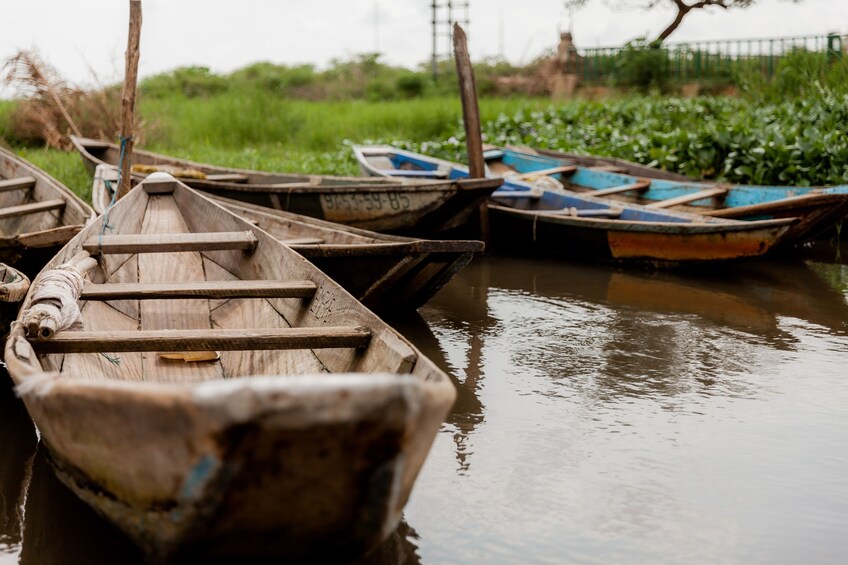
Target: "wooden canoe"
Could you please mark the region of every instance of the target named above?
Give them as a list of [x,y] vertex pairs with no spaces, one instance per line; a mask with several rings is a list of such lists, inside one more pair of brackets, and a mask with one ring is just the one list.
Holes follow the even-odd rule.
[[[600,166],[587,167],[579,163],[579,167],[553,176],[569,190],[602,196],[614,200],[717,217],[747,220],[798,218],[783,241],[783,245],[792,245],[809,241],[841,221],[848,213],[848,185],[829,187],[788,187],[743,185],[670,178],[661,171],[631,164],[620,168]],[[535,171],[551,170],[575,162],[571,159],[559,159],[544,155],[536,155],[508,149],[495,149],[486,153],[491,170],[504,174],[516,173],[530,175]]]
[[[685,264],[723,261],[763,255],[781,241],[796,220],[792,219],[749,221],[728,220],[607,200],[560,189],[546,189],[510,176],[499,190],[494,193],[489,202],[491,243],[494,248],[517,250],[522,253],[534,253],[572,258],[651,264],[655,266],[676,266]],[[379,147],[356,147],[357,157],[366,173],[379,175],[390,167],[400,175],[407,169],[438,171],[453,175],[467,174],[467,167],[410,152],[379,145]]]
[[[436,240],[418,239],[382,234],[232,200],[210,196],[216,202],[277,238],[308,259],[337,282],[367,307],[379,313],[396,313],[400,310],[413,310],[423,305],[475,256],[484,252],[484,242],[469,240]],[[115,186],[118,171],[109,165],[97,165],[92,193],[94,209],[102,214],[113,198],[109,186]]]
[[[500,184],[499,179],[447,179],[412,181],[408,179],[364,179],[360,177],[339,177],[263,172],[213,166],[135,149],[131,155],[134,168],[165,168],[182,174],[200,176],[204,178],[181,178],[187,185],[218,196],[370,230],[398,234],[427,235],[459,227]],[[117,144],[73,137],[72,141],[82,157],[84,163],[92,175],[98,164],[118,165],[120,153]],[[141,180],[146,173],[135,172],[134,179]]]
[[34,165],[0,147],[0,261],[18,269],[29,276],[34,276],[52,256],[95,216],[93,210],[65,186]]
[[[176,555],[347,559],[375,545],[393,531],[431,444],[454,399],[456,390],[445,373],[307,260],[265,232],[238,217],[166,174],[152,175],[110,209],[104,231],[105,216],[86,227],[61,250],[35,280],[5,346],[6,363],[64,483],[94,509],[120,527],[155,559]],[[45,332],[46,324],[25,335],[34,294],[49,279],[73,276],[56,269],[68,263],[94,263],[79,300],[83,329]],[[207,358],[197,363],[163,357]],[[85,250],[97,254],[79,262]]]

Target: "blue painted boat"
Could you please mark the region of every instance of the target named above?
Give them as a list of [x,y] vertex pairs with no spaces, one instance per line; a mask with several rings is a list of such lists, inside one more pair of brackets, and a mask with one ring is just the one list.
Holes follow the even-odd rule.
[[[731,184],[670,178],[661,171],[622,162],[605,163],[602,159],[596,166],[580,166],[554,177],[567,189],[621,201],[712,216],[745,220],[788,218],[794,217],[799,219],[784,240],[783,245],[798,244],[811,239],[830,228],[848,215],[848,185],[829,187],[769,186]],[[499,174],[529,174],[568,165],[580,165],[570,159],[536,154],[529,152],[498,148],[487,151],[486,156],[490,169]]]
[[[492,196],[489,202],[492,243],[496,248],[518,248],[523,251],[585,259],[603,259],[619,262],[639,262],[662,266],[721,261],[763,255],[779,243],[794,223],[794,219],[741,221],[660,209],[624,202],[615,202],[563,189],[555,179],[559,175],[576,173],[578,168],[560,163],[555,168],[539,158],[539,166],[530,174],[512,173]],[[428,175],[432,178],[458,179],[468,176],[467,168],[458,164],[386,146],[357,146],[354,150],[363,172],[371,176],[399,177]],[[540,176],[544,181],[529,182],[527,177]],[[497,173],[491,161],[489,169],[494,177]],[[550,183],[550,189],[539,185],[543,182]]]

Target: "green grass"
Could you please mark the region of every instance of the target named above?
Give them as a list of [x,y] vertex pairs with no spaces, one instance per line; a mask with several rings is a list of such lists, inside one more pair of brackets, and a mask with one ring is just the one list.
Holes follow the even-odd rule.
[[[280,170],[323,174],[356,175],[358,170],[348,144],[378,140],[390,142],[397,140],[420,142],[451,137],[461,125],[461,107],[458,99],[436,98],[380,102],[353,101],[323,102],[298,101],[260,96],[256,94],[237,95],[228,93],[205,99],[180,97],[167,100],[150,100],[141,104],[141,114],[149,125],[145,137],[145,145],[152,150],[199,161],[260,170]],[[480,103],[482,121],[492,120],[504,113],[511,114],[521,109],[536,110],[551,105],[548,100],[520,99],[483,99]]]
[[83,165],[80,156],[75,152],[68,152],[47,148],[16,148],[17,154],[34,164],[67,186],[85,201],[90,202],[91,197],[92,179]]

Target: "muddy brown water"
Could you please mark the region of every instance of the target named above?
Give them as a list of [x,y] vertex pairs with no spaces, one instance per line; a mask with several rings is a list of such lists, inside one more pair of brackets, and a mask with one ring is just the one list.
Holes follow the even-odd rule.
[[[749,262],[729,269],[676,273],[629,272],[609,267],[488,256],[474,262],[415,316],[392,322],[456,379],[459,398],[433,447],[396,534],[361,564],[394,563],[843,563],[848,546],[848,266],[832,261],[836,251],[826,247],[811,254],[813,261]],[[0,563],[141,563],[140,556],[118,532],[99,518],[56,480],[30,421],[2,375],[0,391]]]

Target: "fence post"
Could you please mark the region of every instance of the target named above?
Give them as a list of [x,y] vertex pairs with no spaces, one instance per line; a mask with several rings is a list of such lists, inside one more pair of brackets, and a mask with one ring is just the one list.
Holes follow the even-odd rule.
[[840,58],[841,58],[842,52],[841,37],[836,33],[829,33],[827,37],[827,57],[828,63],[831,63]]

